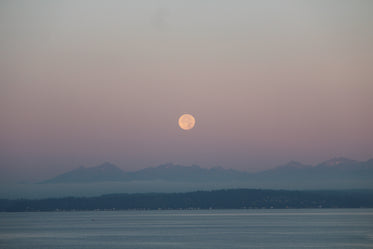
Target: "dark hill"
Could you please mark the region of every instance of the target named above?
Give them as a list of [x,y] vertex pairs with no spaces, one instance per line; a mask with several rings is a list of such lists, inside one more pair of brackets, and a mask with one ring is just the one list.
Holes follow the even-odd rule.
[[256,208],[359,208],[363,207],[368,208],[373,208],[373,192],[365,190],[353,191],[299,191],[277,190],[237,189],[229,190],[202,191],[183,193],[167,193],[127,194],[116,194],[85,198],[81,197],[55,198],[36,200],[8,200],[0,199],[0,211],[13,212],[31,211],[82,210],[117,210],[140,209],[229,209]]

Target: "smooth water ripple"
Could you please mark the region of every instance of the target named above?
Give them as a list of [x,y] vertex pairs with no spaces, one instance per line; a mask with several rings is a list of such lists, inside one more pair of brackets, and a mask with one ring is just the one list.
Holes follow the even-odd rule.
[[34,249],[67,248],[88,248],[93,249],[102,248],[161,249],[212,248],[217,249],[256,248],[373,248],[373,209],[301,209],[299,210],[185,210],[151,211],[103,211],[81,212],[48,212],[0,213],[0,248]]

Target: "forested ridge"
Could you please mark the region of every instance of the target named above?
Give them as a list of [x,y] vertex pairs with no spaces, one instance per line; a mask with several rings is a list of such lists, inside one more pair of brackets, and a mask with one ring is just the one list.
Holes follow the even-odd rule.
[[7,212],[40,211],[61,211],[84,210],[125,210],[140,209],[144,210],[167,209],[232,209],[255,208],[360,208],[373,208],[373,190],[326,190],[304,191],[278,190],[242,189],[230,189],[228,190],[199,191],[184,193],[155,193],[133,194],[112,194],[95,197],[72,197],[58,198],[36,199],[19,199],[15,200],[3,199],[0,200],[0,211]]

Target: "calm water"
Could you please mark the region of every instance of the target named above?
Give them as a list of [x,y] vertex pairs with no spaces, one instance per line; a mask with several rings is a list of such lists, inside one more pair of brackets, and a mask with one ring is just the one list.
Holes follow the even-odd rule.
[[34,249],[55,248],[116,248],[147,249],[209,248],[213,249],[258,248],[373,248],[373,209],[322,209],[314,210],[223,210],[159,211],[114,211],[15,213],[0,213],[0,248]]

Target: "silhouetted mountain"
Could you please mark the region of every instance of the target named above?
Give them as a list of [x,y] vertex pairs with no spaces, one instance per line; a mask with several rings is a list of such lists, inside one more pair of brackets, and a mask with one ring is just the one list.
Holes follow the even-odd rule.
[[320,188],[373,188],[373,163],[372,159],[365,162],[360,162],[345,158],[334,158],[313,166],[290,161],[288,164],[280,166],[276,168],[258,173],[256,178],[266,182],[276,182],[280,185],[285,186],[291,186],[291,188],[298,186],[307,186],[307,188],[314,186]]
[[263,175],[270,174],[275,174],[294,173],[299,172],[306,171],[313,167],[312,165],[306,165],[299,162],[294,161],[290,161],[289,163],[282,165],[272,169],[260,172],[257,173],[260,175],[265,174]]
[[287,164],[276,167],[276,168],[261,172],[264,173],[275,173],[293,172],[291,173],[298,172],[307,172],[309,173],[314,172],[318,173],[330,171],[332,172],[351,171],[369,171],[373,170],[373,158],[365,162],[361,162],[345,158],[334,158],[329,160],[328,160],[314,166],[312,165],[306,165],[298,162],[292,161]]
[[119,181],[124,179],[125,173],[121,169],[114,165],[107,162],[95,167],[86,168],[82,166],[76,169],[63,174],[57,176],[51,179],[47,180],[41,183],[61,183],[84,182],[90,182],[113,181]]
[[134,180],[158,180],[171,181],[194,182],[205,181],[209,182],[214,181],[229,181],[234,180],[241,179],[243,175],[248,174],[245,172],[237,171],[230,169],[225,169],[221,167],[217,167],[209,169],[202,168],[196,165],[188,166],[182,166],[169,163],[154,167],[146,168],[138,171],[132,172],[127,173],[127,179]]
[[287,164],[268,170],[255,173],[251,173],[218,167],[208,169],[200,167],[196,165],[188,166],[176,165],[171,163],[129,172],[124,172],[113,164],[107,163],[95,167],[89,168],[81,167],[43,182],[44,183],[79,183],[111,181],[140,182],[144,182],[159,181],[173,183],[200,183],[212,185],[226,183],[233,187],[241,186],[248,187],[273,188],[292,189],[307,189],[366,188],[373,189],[373,159],[364,162],[360,162],[344,158],[334,158],[314,166],[292,161]]
[[321,167],[328,168],[326,167],[343,168],[354,168],[359,167],[360,162],[346,158],[341,157],[337,158],[337,157],[323,162],[317,165],[317,167]]
[[153,180],[188,182],[199,182],[204,181],[208,182],[221,181],[232,181],[240,179],[244,180],[244,176],[248,173],[229,169],[225,169],[221,167],[217,167],[209,169],[202,168],[196,165],[188,166],[175,165],[171,163],[160,165],[156,167],[151,167],[131,172],[125,172],[113,164],[105,163],[104,164],[94,167],[89,168],[81,167],[63,174],[57,176],[42,183],[82,182],[107,181],[155,181]]

